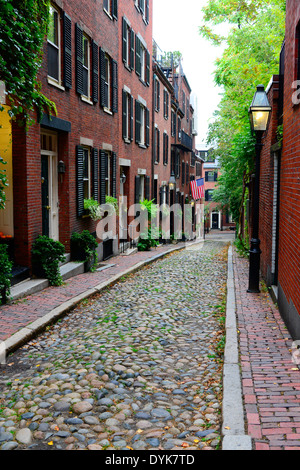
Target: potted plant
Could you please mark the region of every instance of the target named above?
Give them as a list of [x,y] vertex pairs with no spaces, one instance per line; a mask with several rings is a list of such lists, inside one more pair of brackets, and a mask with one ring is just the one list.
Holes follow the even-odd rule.
[[13,264],[9,257],[7,245],[2,244],[0,247],[0,303],[6,303],[10,293],[11,280],[12,274],[12,268]]
[[84,208],[85,210],[91,218],[95,221],[101,220],[101,219],[103,216],[103,211],[100,205],[97,201],[92,198],[88,199],[85,199],[84,202]]
[[84,230],[80,233],[74,232],[71,237],[71,256],[73,260],[78,261],[85,261],[85,271],[93,271],[95,268],[97,260],[97,254],[96,249],[98,245],[96,238],[87,230]]
[[57,286],[62,284],[62,278],[60,274],[59,267],[59,263],[65,261],[65,249],[63,244],[58,241],[52,239],[45,235],[40,235],[35,241],[32,248],[32,261],[33,273],[35,276],[44,278],[45,276],[49,281],[50,285],[54,285]]

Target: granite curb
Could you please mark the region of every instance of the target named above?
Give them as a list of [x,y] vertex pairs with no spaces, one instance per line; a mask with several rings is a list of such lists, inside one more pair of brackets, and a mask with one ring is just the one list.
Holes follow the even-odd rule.
[[242,386],[239,359],[238,336],[237,331],[235,289],[234,284],[233,259],[232,246],[230,246],[228,252],[227,298],[226,307],[226,322],[225,326],[226,332],[226,339],[224,356],[223,377],[223,418],[222,433],[223,437],[222,446],[222,450],[252,450],[252,438],[245,433],[245,422],[243,402]]

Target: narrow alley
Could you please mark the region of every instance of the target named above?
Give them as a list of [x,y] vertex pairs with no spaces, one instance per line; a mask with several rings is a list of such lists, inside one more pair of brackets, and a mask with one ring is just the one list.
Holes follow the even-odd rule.
[[110,288],[92,298],[84,300],[65,317],[8,357],[7,364],[1,366],[0,382],[1,386],[0,444],[2,449],[33,449],[158,450],[214,450],[220,448],[221,432],[222,384],[222,354],[224,346],[224,332],[228,239],[208,239],[204,242],[192,244],[183,250],[165,257],[122,279]]

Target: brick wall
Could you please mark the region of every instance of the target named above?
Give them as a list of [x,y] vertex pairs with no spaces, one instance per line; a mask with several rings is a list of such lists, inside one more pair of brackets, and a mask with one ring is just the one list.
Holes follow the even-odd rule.
[[300,5],[298,0],[289,0],[287,4],[285,56],[284,119],[283,123],[284,127],[284,132],[281,162],[280,218],[279,253],[279,283],[284,294],[288,302],[294,305],[299,315],[300,312],[300,292],[299,288],[300,270],[300,251],[299,247],[300,235],[300,195],[299,191],[300,173],[300,159],[299,155],[300,147],[300,105],[293,104],[292,97],[293,92],[292,84],[296,77],[296,28],[300,18]]

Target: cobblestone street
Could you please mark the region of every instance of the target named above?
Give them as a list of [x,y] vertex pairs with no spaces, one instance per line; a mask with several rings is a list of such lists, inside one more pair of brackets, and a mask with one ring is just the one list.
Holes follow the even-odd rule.
[[72,311],[43,334],[31,341],[9,357],[6,365],[2,365],[0,371],[0,449],[49,449],[171,450],[175,449],[214,450],[220,448],[222,393],[222,353],[224,345],[224,321],[225,311],[228,240],[208,240],[203,243],[194,245],[164,258],[121,280],[112,287],[92,298],[84,300]]

